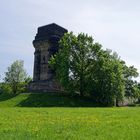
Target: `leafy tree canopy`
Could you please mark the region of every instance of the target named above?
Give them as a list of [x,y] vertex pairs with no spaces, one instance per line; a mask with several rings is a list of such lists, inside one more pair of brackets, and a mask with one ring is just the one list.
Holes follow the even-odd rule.
[[[60,83],[64,89],[65,91],[69,91],[70,93],[74,93],[78,94],[82,96],[92,96],[96,101],[101,103],[105,105],[111,105],[115,103],[116,105],[121,101],[122,101],[127,90],[126,86],[129,80],[133,81],[132,78],[138,76],[137,70],[132,66],[131,67],[127,67],[124,61],[121,60],[116,52],[112,52],[111,50],[107,49],[108,50],[103,50],[101,44],[94,42],[93,38],[83,33],[78,34],[77,36],[70,32],[71,33],[66,33],[60,41],[60,48],[58,52],[54,55],[51,58],[49,62],[50,66],[55,70],[56,74],[56,78]],[[137,91],[136,88],[132,91]],[[131,86],[132,88],[132,83]]]
[[5,71],[5,77],[4,79],[5,83],[9,84],[12,89],[13,93],[17,93],[21,87],[21,84],[25,82],[27,78],[27,74],[24,68],[24,62],[21,60],[18,60],[14,61],[8,68],[6,73]]

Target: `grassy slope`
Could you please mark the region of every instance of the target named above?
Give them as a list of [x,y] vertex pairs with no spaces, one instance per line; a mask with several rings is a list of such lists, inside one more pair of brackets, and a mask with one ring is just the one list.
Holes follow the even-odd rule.
[[95,102],[94,104],[93,101],[89,99],[85,99],[77,97],[69,97],[60,95],[56,95],[40,94],[34,94],[24,93],[26,94],[21,94],[14,97],[11,96],[11,97],[3,95],[0,95],[0,107],[32,107],[91,107],[95,106]]
[[[3,96],[0,96],[0,137],[3,140],[37,140],[95,140],[139,140],[140,136],[140,109],[139,107],[107,108],[96,108],[76,107],[76,105],[81,104],[78,106],[83,106],[87,105],[87,101],[79,99],[71,100],[73,99],[65,97],[57,96],[53,96],[41,94],[22,94],[12,98]],[[34,106],[50,106],[46,108],[30,107],[14,107],[17,106]],[[52,106],[66,106],[68,107],[54,107]],[[74,108],[68,106],[75,106]],[[40,103],[45,102],[47,103]]]

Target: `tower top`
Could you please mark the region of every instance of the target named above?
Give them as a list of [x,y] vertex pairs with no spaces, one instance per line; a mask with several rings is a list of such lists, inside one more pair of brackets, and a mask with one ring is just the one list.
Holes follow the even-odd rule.
[[64,33],[68,32],[68,30],[54,23],[50,24],[47,25],[43,26],[42,26],[38,28],[38,31],[35,37],[35,41],[40,40],[44,40],[49,39],[54,36],[58,36],[56,37],[61,38],[64,34]]

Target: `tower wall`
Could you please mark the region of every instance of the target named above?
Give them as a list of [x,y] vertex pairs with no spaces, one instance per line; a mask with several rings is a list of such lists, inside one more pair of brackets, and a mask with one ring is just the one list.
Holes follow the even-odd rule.
[[48,60],[49,61],[51,56],[53,55],[58,51],[59,47],[59,41],[67,30],[63,28],[58,25],[53,23],[54,24],[51,24],[44,26],[38,28],[38,31],[33,42],[33,45],[35,49],[34,58],[34,65],[33,80],[29,85],[29,90],[32,91],[39,91],[43,92],[52,91],[60,91],[63,89],[55,79],[55,71],[50,68],[48,64]]

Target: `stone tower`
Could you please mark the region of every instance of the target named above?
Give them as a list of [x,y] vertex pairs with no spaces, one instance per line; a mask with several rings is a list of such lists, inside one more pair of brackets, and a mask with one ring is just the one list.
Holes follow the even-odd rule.
[[54,78],[54,76],[55,72],[49,67],[48,62],[51,56],[57,52],[59,48],[59,46],[58,42],[67,31],[67,30],[54,23],[44,26],[38,28],[38,31],[35,37],[35,40],[33,40],[33,45],[35,49],[34,58],[34,65],[33,80],[29,85],[29,90],[32,91],[38,91],[42,92],[53,91],[60,91],[61,89],[60,85],[59,84]]

